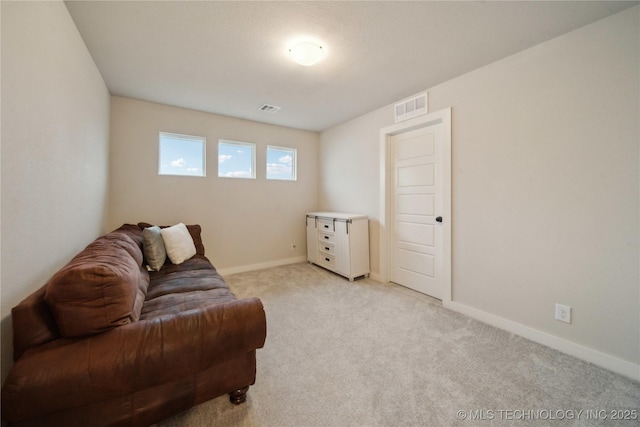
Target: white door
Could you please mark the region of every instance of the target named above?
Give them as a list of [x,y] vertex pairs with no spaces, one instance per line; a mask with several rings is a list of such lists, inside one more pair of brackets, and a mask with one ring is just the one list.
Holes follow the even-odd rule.
[[439,123],[395,135],[390,138],[390,157],[391,163],[390,190],[391,188],[389,275],[391,281],[442,300],[445,291],[442,274],[443,256],[443,231],[442,222],[443,207],[442,145],[443,135],[443,124]]

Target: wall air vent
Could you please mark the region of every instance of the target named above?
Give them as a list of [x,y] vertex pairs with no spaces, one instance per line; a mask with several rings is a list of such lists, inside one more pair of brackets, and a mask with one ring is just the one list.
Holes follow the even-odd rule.
[[282,108],[277,106],[267,104],[263,104],[259,109],[261,111],[269,113],[273,113],[272,114],[277,112]]
[[428,110],[428,102],[427,93],[419,96],[396,104],[395,107],[395,123],[402,121],[418,116],[422,115],[427,114]]

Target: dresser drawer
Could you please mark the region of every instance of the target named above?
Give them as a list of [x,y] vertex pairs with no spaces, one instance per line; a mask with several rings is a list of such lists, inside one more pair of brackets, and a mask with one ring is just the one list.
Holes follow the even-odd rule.
[[318,239],[320,242],[329,243],[334,243],[335,239],[335,237],[333,234],[329,234],[324,232],[319,232],[318,235]]
[[332,220],[318,219],[317,224],[318,229],[320,232],[331,233],[331,234],[335,232],[335,225],[333,221]]
[[333,255],[329,255],[322,253],[321,253],[319,257],[319,260],[320,264],[325,265],[331,268],[335,268],[336,263],[335,262],[335,258]]
[[333,244],[327,243],[319,242],[318,247],[319,250],[322,254],[335,255],[335,248]]

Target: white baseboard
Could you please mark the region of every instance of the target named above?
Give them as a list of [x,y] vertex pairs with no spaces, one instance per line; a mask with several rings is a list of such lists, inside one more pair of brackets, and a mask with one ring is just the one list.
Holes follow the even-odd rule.
[[497,316],[457,302],[443,302],[443,306],[447,308],[493,326],[513,333],[522,337],[594,364],[640,382],[640,365],[629,362],[573,342],[541,331]]
[[229,275],[244,272],[257,270],[284,265],[297,263],[306,261],[306,255],[302,255],[304,256],[300,256],[261,263],[255,264],[232,267],[218,270],[218,272],[222,277]]
[[385,283],[386,282],[380,274],[372,272],[370,272],[370,276],[369,277],[373,280],[381,283]]

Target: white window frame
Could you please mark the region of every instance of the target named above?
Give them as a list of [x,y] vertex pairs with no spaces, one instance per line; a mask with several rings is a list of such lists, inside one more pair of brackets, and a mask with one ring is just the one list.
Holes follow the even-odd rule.
[[[158,143],[158,174],[164,176],[175,176],[198,177],[206,177],[206,137],[197,136],[180,134],[165,132],[159,132]],[[162,160],[163,156],[162,143],[163,138],[170,138],[180,140],[187,142],[200,142],[202,147],[200,171],[201,169],[201,174],[177,173],[172,173],[162,172]]]
[[[265,162],[266,166],[266,170],[265,175],[267,180],[282,181],[297,181],[297,149],[289,147],[276,146],[268,145],[266,151]],[[285,178],[269,177],[269,167],[268,158],[269,150],[276,150],[290,152],[292,158],[291,167],[292,169],[291,178]]]
[[[252,143],[230,140],[222,139],[218,139],[218,177],[221,178],[244,179],[256,179],[256,144]],[[251,158],[251,165],[250,176],[245,176],[221,175],[220,166],[220,144],[233,145],[240,147],[250,148]]]

